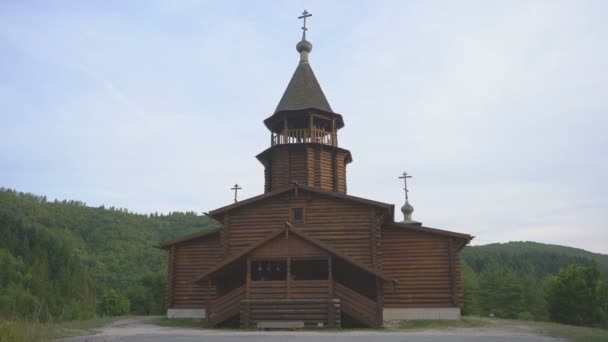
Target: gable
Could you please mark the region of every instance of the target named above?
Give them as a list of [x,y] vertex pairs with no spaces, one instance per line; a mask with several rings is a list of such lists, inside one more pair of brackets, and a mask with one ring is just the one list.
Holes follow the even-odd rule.
[[344,200],[350,202],[363,204],[365,205],[388,210],[391,217],[394,211],[394,205],[358,197],[320,189],[319,188],[296,184],[292,184],[292,185],[257,196],[226,206],[213,210],[207,214],[213,218],[221,220],[224,214],[235,209],[251,205],[251,204],[267,200],[281,195],[288,192],[292,192],[297,195],[301,192],[308,192]]
[[[380,271],[364,264],[334,248],[308,235],[292,226],[286,222],[284,227],[276,230],[237,253],[232,254],[229,258],[225,259],[201,274],[191,282],[197,283],[206,278],[211,276],[220,270],[234,263],[240,259],[257,251],[260,250],[264,253],[269,253],[269,250],[259,249],[274,240],[283,238],[287,239],[293,234],[303,241],[295,243],[304,247],[315,253],[321,251],[328,253],[345,261],[385,281],[396,281],[392,278],[389,278]],[[283,248],[290,246],[287,242]]]
[[252,257],[261,258],[290,257],[327,257],[329,254],[325,251],[309,242],[304,240],[296,235],[292,234],[285,234],[287,235],[277,237],[262,245],[250,253]]

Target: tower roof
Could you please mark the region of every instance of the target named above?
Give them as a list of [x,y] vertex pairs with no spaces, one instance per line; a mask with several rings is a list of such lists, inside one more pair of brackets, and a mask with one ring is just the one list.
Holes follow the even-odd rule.
[[[275,112],[308,109],[312,108],[321,110],[326,112],[333,113],[333,112],[320,86],[308,61],[306,49],[302,49],[301,54],[306,56],[302,56],[300,61],[275,111]],[[301,43],[307,41],[301,41],[298,45]]]

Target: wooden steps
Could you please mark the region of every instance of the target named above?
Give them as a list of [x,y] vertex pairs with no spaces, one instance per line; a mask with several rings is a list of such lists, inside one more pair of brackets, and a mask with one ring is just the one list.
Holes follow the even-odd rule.
[[243,299],[241,302],[241,328],[256,328],[260,322],[295,322],[300,321],[304,322],[304,327],[308,328],[329,327],[340,327],[340,301],[337,299]]

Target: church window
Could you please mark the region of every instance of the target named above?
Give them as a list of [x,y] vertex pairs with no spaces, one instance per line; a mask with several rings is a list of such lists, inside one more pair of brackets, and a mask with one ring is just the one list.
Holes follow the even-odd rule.
[[292,208],[292,222],[297,223],[305,222],[304,221],[304,209],[302,208]]

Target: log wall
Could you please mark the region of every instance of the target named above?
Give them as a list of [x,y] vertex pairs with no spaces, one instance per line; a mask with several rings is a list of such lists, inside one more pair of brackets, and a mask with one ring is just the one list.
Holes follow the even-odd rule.
[[291,193],[268,199],[252,205],[234,209],[229,212],[229,220],[224,221],[224,229],[228,230],[229,252],[231,254],[265,237],[273,231],[282,227],[286,221],[291,221],[291,208],[304,208],[304,222],[293,224],[308,235],[332,246],[353,258],[367,265],[372,266],[377,263],[373,252],[379,253],[381,241],[378,221],[384,211],[350,201],[300,190],[298,194]]
[[[398,280],[397,284],[391,285],[387,284],[384,288],[384,306],[388,308],[427,307],[453,307],[462,305],[462,293],[460,277],[460,265],[455,243],[451,244],[448,237],[402,229],[384,228],[382,232],[382,267],[385,274]],[[450,254],[450,244],[453,249]]]
[[346,165],[347,153],[343,150],[320,144],[291,144],[287,145],[280,145],[273,147],[265,161],[265,190],[266,192],[285,187],[296,182],[301,184],[319,187],[325,190],[346,193]]
[[215,286],[209,284],[197,285],[191,281],[203,271],[213,266],[221,260],[222,252],[219,241],[219,234],[213,234],[199,239],[175,245],[170,252],[169,275],[167,289],[167,308],[196,308],[201,309],[206,307],[216,296]]
[[272,232],[284,226],[284,223],[290,219],[290,209],[285,197],[282,196],[268,199],[264,201],[240,208],[230,211],[229,215],[230,219],[228,223],[225,221],[223,229],[230,231],[229,238],[229,247],[230,253],[234,253],[265,237]]

